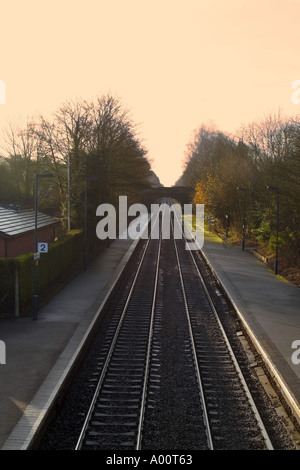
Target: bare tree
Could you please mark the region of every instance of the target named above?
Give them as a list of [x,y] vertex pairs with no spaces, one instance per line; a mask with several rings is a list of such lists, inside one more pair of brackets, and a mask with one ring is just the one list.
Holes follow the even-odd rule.
[[24,200],[25,204],[32,204],[34,184],[34,173],[37,172],[41,163],[39,151],[38,139],[35,133],[35,125],[32,120],[26,123],[25,127],[21,128],[19,124],[10,122],[4,132],[2,148],[4,155],[10,166],[20,198]]

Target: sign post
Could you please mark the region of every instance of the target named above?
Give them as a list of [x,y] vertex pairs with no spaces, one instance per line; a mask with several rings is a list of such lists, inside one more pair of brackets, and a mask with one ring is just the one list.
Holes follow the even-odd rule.
[[34,285],[33,308],[33,319],[37,321],[38,313],[38,303],[37,280],[37,264],[38,266],[37,252],[39,255],[37,238],[38,224],[38,178],[50,178],[55,176],[52,174],[36,174],[35,183],[35,219],[34,242]]

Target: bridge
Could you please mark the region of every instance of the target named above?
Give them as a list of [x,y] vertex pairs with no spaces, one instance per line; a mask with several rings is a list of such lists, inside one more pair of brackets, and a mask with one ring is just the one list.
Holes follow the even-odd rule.
[[147,206],[148,205],[158,202],[161,198],[170,198],[176,201],[181,204],[188,204],[192,202],[193,194],[193,188],[188,187],[184,186],[177,186],[167,187],[161,186],[155,188],[144,190],[142,194],[142,198]]

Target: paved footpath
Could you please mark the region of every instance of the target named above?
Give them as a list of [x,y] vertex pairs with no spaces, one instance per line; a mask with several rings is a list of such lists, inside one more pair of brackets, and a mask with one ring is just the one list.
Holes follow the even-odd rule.
[[[52,398],[62,386],[66,370],[72,362],[98,313],[134,248],[136,241],[126,240],[116,240],[89,266],[87,271],[80,274],[72,281],[44,308],[39,313],[38,321],[34,321],[30,318],[0,319],[0,339],[6,342],[6,364],[0,364],[0,449],[27,449],[30,444],[33,432],[37,429],[45,416]],[[294,351],[291,346],[294,340],[300,339],[300,289],[282,281],[261,262],[248,252],[238,247],[224,247],[217,237],[206,233],[203,252],[215,273],[223,285],[241,318],[251,333],[262,353],[294,403],[296,410],[299,410],[300,396],[300,365],[293,364],[291,357]]]

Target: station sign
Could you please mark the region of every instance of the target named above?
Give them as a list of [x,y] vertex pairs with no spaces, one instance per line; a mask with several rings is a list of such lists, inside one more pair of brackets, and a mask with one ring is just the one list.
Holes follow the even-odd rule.
[[41,253],[48,253],[48,243],[43,242],[39,242],[38,245],[38,252]]

